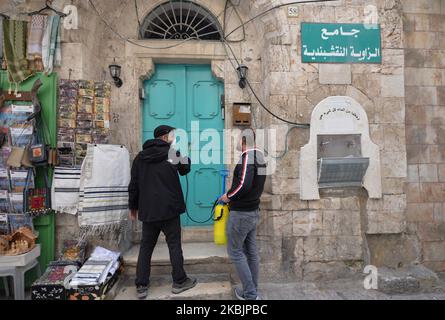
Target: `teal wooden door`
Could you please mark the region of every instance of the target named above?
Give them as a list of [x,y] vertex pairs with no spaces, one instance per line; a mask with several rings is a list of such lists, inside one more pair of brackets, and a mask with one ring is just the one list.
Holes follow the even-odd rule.
[[209,65],[170,65],[158,64],[154,75],[151,79],[144,82],[145,97],[143,109],[143,141],[153,138],[153,130],[162,123],[179,129],[183,129],[187,137],[177,137],[178,146],[182,154],[187,155],[192,158],[192,169],[188,177],[181,177],[181,182],[190,218],[185,213],[181,218],[183,226],[211,225],[213,220],[201,223],[209,218],[211,209],[214,201],[222,192],[221,170],[224,169],[223,160],[223,136],[224,122],[221,107],[221,97],[223,93],[223,84],[213,76]]

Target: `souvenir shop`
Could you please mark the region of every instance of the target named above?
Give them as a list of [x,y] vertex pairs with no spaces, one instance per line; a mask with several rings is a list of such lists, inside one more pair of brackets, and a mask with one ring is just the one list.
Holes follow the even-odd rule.
[[[55,71],[62,64],[60,49],[61,18],[64,14],[49,8],[44,9],[55,11],[48,15],[31,12],[24,20],[15,20],[5,16],[0,16],[0,145],[0,280],[0,294],[19,299],[25,299],[25,288],[31,288],[31,298],[36,300],[67,299],[76,300],[103,299],[124,269],[121,254],[100,246],[90,249],[91,253],[87,255],[88,241],[92,236],[120,230],[124,226],[127,213],[127,189],[130,173],[130,158],[126,147],[109,145],[111,93],[111,84],[103,81],[60,79]],[[55,252],[55,215],[59,213],[76,215],[81,229],[76,238],[65,241],[61,252]],[[121,172],[118,178],[112,172]]]

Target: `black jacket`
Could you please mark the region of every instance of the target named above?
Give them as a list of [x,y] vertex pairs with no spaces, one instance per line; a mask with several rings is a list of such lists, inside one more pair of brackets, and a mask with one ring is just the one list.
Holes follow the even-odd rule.
[[227,193],[228,198],[231,200],[229,204],[231,210],[242,211],[253,211],[259,209],[260,199],[263,192],[266,179],[266,167],[264,155],[259,149],[251,149],[243,153],[240,161],[236,166],[234,170],[232,186]]
[[133,210],[138,210],[138,216],[140,221],[147,222],[151,222],[168,220],[176,217],[185,212],[186,208],[179,178],[178,173],[183,176],[190,172],[190,159],[181,157],[178,151],[176,155],[180,157],[180,162],[169,159],[170,144],[159,139],[155,139],[146,141],[141,152],[136,157],[133,163],[131,171],[131,180],[129,186],[129,208]]

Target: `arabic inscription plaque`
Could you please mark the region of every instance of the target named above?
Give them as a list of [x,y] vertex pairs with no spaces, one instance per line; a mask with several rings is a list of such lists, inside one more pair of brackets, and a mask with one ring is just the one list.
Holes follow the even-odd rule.
[[381,33],[379,25],[334,23],[301,23],[301,41],[302,63],[382,63],[381,40]]

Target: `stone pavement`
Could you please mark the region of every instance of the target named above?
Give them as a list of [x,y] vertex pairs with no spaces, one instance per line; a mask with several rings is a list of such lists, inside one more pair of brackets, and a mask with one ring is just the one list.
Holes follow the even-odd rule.
[[[263,300],[445,300],[445,274],[440,275],[438,284],[425,290],[420,290],[416,292],[402,294],[398,293],[386,293],[376,290],[365,290],[363,284],[363,276],[359,275],[346,279],[341,279],[326,281],[311,282],[307,281],[278,283],[260,283],[260,295]],[[239,285],[234,283],[229,283],[221,276],[199,276],[200,284],[196,287],[183,294],[177,295],[172,295],[170,290],[171,286],[170,280],[166,278],[156,278],[160,283],[155,283],[151,291],[149,290],[149,300],[162,300],[166,299],[183,300],[223,300],[234,299],[233,290],[234,286]],[[136,294],[133,285],[129,279],[118,291],[115,300],[136,300]]]
[[260,294],[264,300],[445,300],[445,285],[442,281],[441,287],[437,288],[432,292],[408,294],[386,294],[376,290],[368,290],[364,289],[362,278],[358,277],[354,279],[342,279],[330,281],[318,282],[276,283],[264,283],[260,284]]

